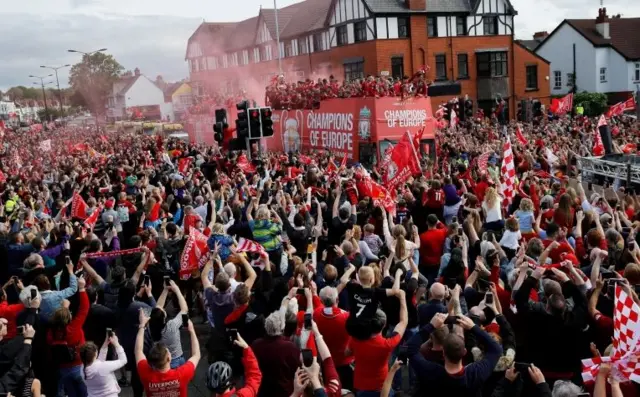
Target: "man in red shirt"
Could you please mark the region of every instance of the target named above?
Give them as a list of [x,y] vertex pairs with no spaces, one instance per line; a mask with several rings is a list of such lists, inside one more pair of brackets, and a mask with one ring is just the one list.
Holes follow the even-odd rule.
[[350,313],[337,307],[338,293],[336,288],[327,286],[320,291],[320,298],[324,307],[317,307],[313,314],[313,318],[329,349],[341,381],[343,388],[351,390],[353,385],[353,369],[350,365],[355,361],[350,349],[351,338],[346,329],[346,323]]
[[441,256],[443,255],[444,245],[447,235],[447,230],[434,214],[432,214],[427,217],[428,230],[424,232],[420,235],[420,271],[429,281],[429,285],[432,284],[436,277],[439,269]]
[[188,397],[188,386],[195,374],[195,369],[200,359],[200,348],[197,336],[193,326],[193,322],[189,321],[188,328],[191,339],[191,346],[192,356],[186,363],[175,369],[171,369],[170,365],[172,357],[166,346],[162,343],[155,343],[152,347],[149,353],[149,362],[143,352],[145,328],[149,320],[142,309],[140,311],[139,328],[136,340],[135,349],[135,358],[139,376],[147,397]]
[[366,340],[359,340],[354,337],[351,341],[351,345],[354,356],[357,363],[354,373],[354,388],[360,393],[364,395],[378,395],[388,374],[388,363],[392,352],[401,341],[407,326],[408,320],[407,306],[405,292],[399,289],[396,294],[400,304],[400,312],[399,321],[388,338],[382,337],[382,331],[386,324],[386,315],[380,310],[378,310],[372,323],[372,327],[376,333],[370,338]]

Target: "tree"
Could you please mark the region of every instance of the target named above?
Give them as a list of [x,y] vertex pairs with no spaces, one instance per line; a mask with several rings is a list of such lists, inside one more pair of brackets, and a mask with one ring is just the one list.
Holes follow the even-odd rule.
[[17,87],[12,87],[7,91],[6,95],[9,97],[10,101],[15,101],[20,100],[24,98],[24,94],[23,90]]
[[82,105],[90,110],[96,115],[100,115],[104,113],[108,97],[112,89],[113,83],[118,79],[123,68],[115,59],[112,55],[105,54],[100,52],[89,55],[87,54],[83,55],[82,61],[72,66],[70,73],[69,83],[74,91],[72,98],[73,105],[80,105],[79,98],[73,98],[79,95],[83,98]]
[[575,94],[573,100],[574,106],[582,105],[584,109],[584,115],[591,117],[595,117],[600,115],[604,113],[608,108],[608,99],[606,94],[601,93],[597,93],[581,92]]

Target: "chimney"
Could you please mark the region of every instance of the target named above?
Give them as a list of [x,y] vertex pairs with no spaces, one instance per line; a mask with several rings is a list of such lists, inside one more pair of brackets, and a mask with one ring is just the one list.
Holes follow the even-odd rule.
[[405,0],[406,5],[409,10],[416,11],[426,11],[426,0]]
[[549,33],[546,31],[540,31],[542,32],[538,32],[534,33],[533,38],[536,41],[540,42],[544,40],[545,38],[549,36]]
[[140,76],[140,72],[139,68],[136,67],[134,70],[134,75],[137,76],[135,77]]
[[608,17],[606,13],[606,8],[600,8],[599,11],[598,16],[596,19],[596,29],[601,36],[605,39],[610,39],[610,28],[609,21]]

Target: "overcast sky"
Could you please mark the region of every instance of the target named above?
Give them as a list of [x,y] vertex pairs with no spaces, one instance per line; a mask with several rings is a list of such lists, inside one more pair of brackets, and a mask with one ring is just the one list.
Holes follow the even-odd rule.
[[[0,91],[15,85],[30,85],[33,79],[27,78],[31,74],[48,75],[39,65],[60,65],[77,62],[80,58],[78,54],[67,53],[67,49],[90,51],[104,47],[127,69],[139,67],[142,73],[151,78],[161,74],[167,82],[179,80],[188,76],[187,66],[184,60],[187,39],[202,21],[235,21],[257,15],[260,5],[266,8],[274,8],[271,0],[71,0],[33,0],[11,1],[3,1],[0,17]],[[519,14],[516,20],[516,37],[527,39],[536,31],[546,30],[550,31],[565,18],[595,18],[600,2],[596,0],[574,0],[511,0]],[[640,2],[628,0],[605,0],[609,14],[621,13],[626,17],[640,16]],[[60,71],[61,86],[67,86],[68,76],[67,71]],[[297,2],[297,0],[278,0],[278,6],[283,7]]]

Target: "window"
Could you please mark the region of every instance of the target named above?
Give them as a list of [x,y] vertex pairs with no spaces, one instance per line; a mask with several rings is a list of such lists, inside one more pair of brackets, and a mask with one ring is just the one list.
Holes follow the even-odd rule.
[[458,78],[468,78],[469,76],[468,63],[468,55],[466,54],[458,54]]
[[460,16],[456,17],[456,32],[457,36],[466,36],[467,34],[467,30],[466,17],[465,17]]
[[361,21],[354,24],[355,42],[359,42],[366,41],[367,39],[366,23],[365,21]]
[[266,61],[270,59],[267,58],[267,47],[265,46],[266,47],[262,47],[259,49],[260,53],[260,58],[258,58],[262,61]]
[[397,78],[402,79],[404,76],[404,68],[403,57],[392,57],[391,60],[391,71],[393,79]]
[[200,58],[200,68],[201,72],[202,70],[206,70],[207,69],[206,64],[206,60],[203,56],[203,58]]
[[635,66],[635,77],[634,81],[636,82],[640,82],[640,63],[636,63]]
[[190,68],[191,72],[195,72],[196,70],[196,61],[192,60],[189,60]]
[[428,37],[437,37],[438,34],[437,29],[437,18],[435,17],[427,17],[427,33]]
[[554,89],[561,89],[562,87],[562,72],[560,71],[554,71]]
[[304,38],[302,38],[298,39],[298,55],[308,54],[308,38],[306,37]]
[[567,87],[573,87],[575,83],[574,73],[567,73]]
[[529,90],[537,90],[538,88],[538,69],[537,65],[527,65],[526,68],[526,89]]
[[397,21],[398,27],[398,37],[401,38],[407,38],[410,36],[409,25],[409,18],[405,17],[398,17]]
[[606,78],[606,73],[607,69],[603,67],[604,68],[600,68],[600,82],[603,83],[607,81]]
[[359,62],[351,63],[344,64],[344,68],[345,78],[346,81],[352,81],[358,79],[364,78],[364,61]]
[[324,51],[325,50],[324,46],[323,37],[322,33],[318,33],[313,35],[313,40],[314,52]]
[[478,77],[503,77],[508,75],[507,62],[507,52],[484,52],[476,54],[477,62],[477,67]]
[[337,46],[342,46],[348,44],[348,40],[347,27],[346,25],[343,25],[336,28],[337,42]]
[[498,20],[496,16],[485,16],[483,19],[484,35],[497,35],[498,33]]
[[223,68],[227,68],[228,66],[228,60],[227,55],[223,55],[222,60]]
[[285,57],[289,57],[293,56],[293,49],[292,42],[289,42],[284,45],[284,55]]
[[254,59],[254,63],[256,63],[260,62],[261,57],[260,48],[254,48],[254,53],[253,55]]
[[268,45],[266,46],[265,47],[265,56],[264,60],[271,61],[269,60],[273,60],[272,49],[272,47]]
[[446,67],[446,55],[442,54],[435,56],[436,64],[436,80],[446,80],[447,78]]

